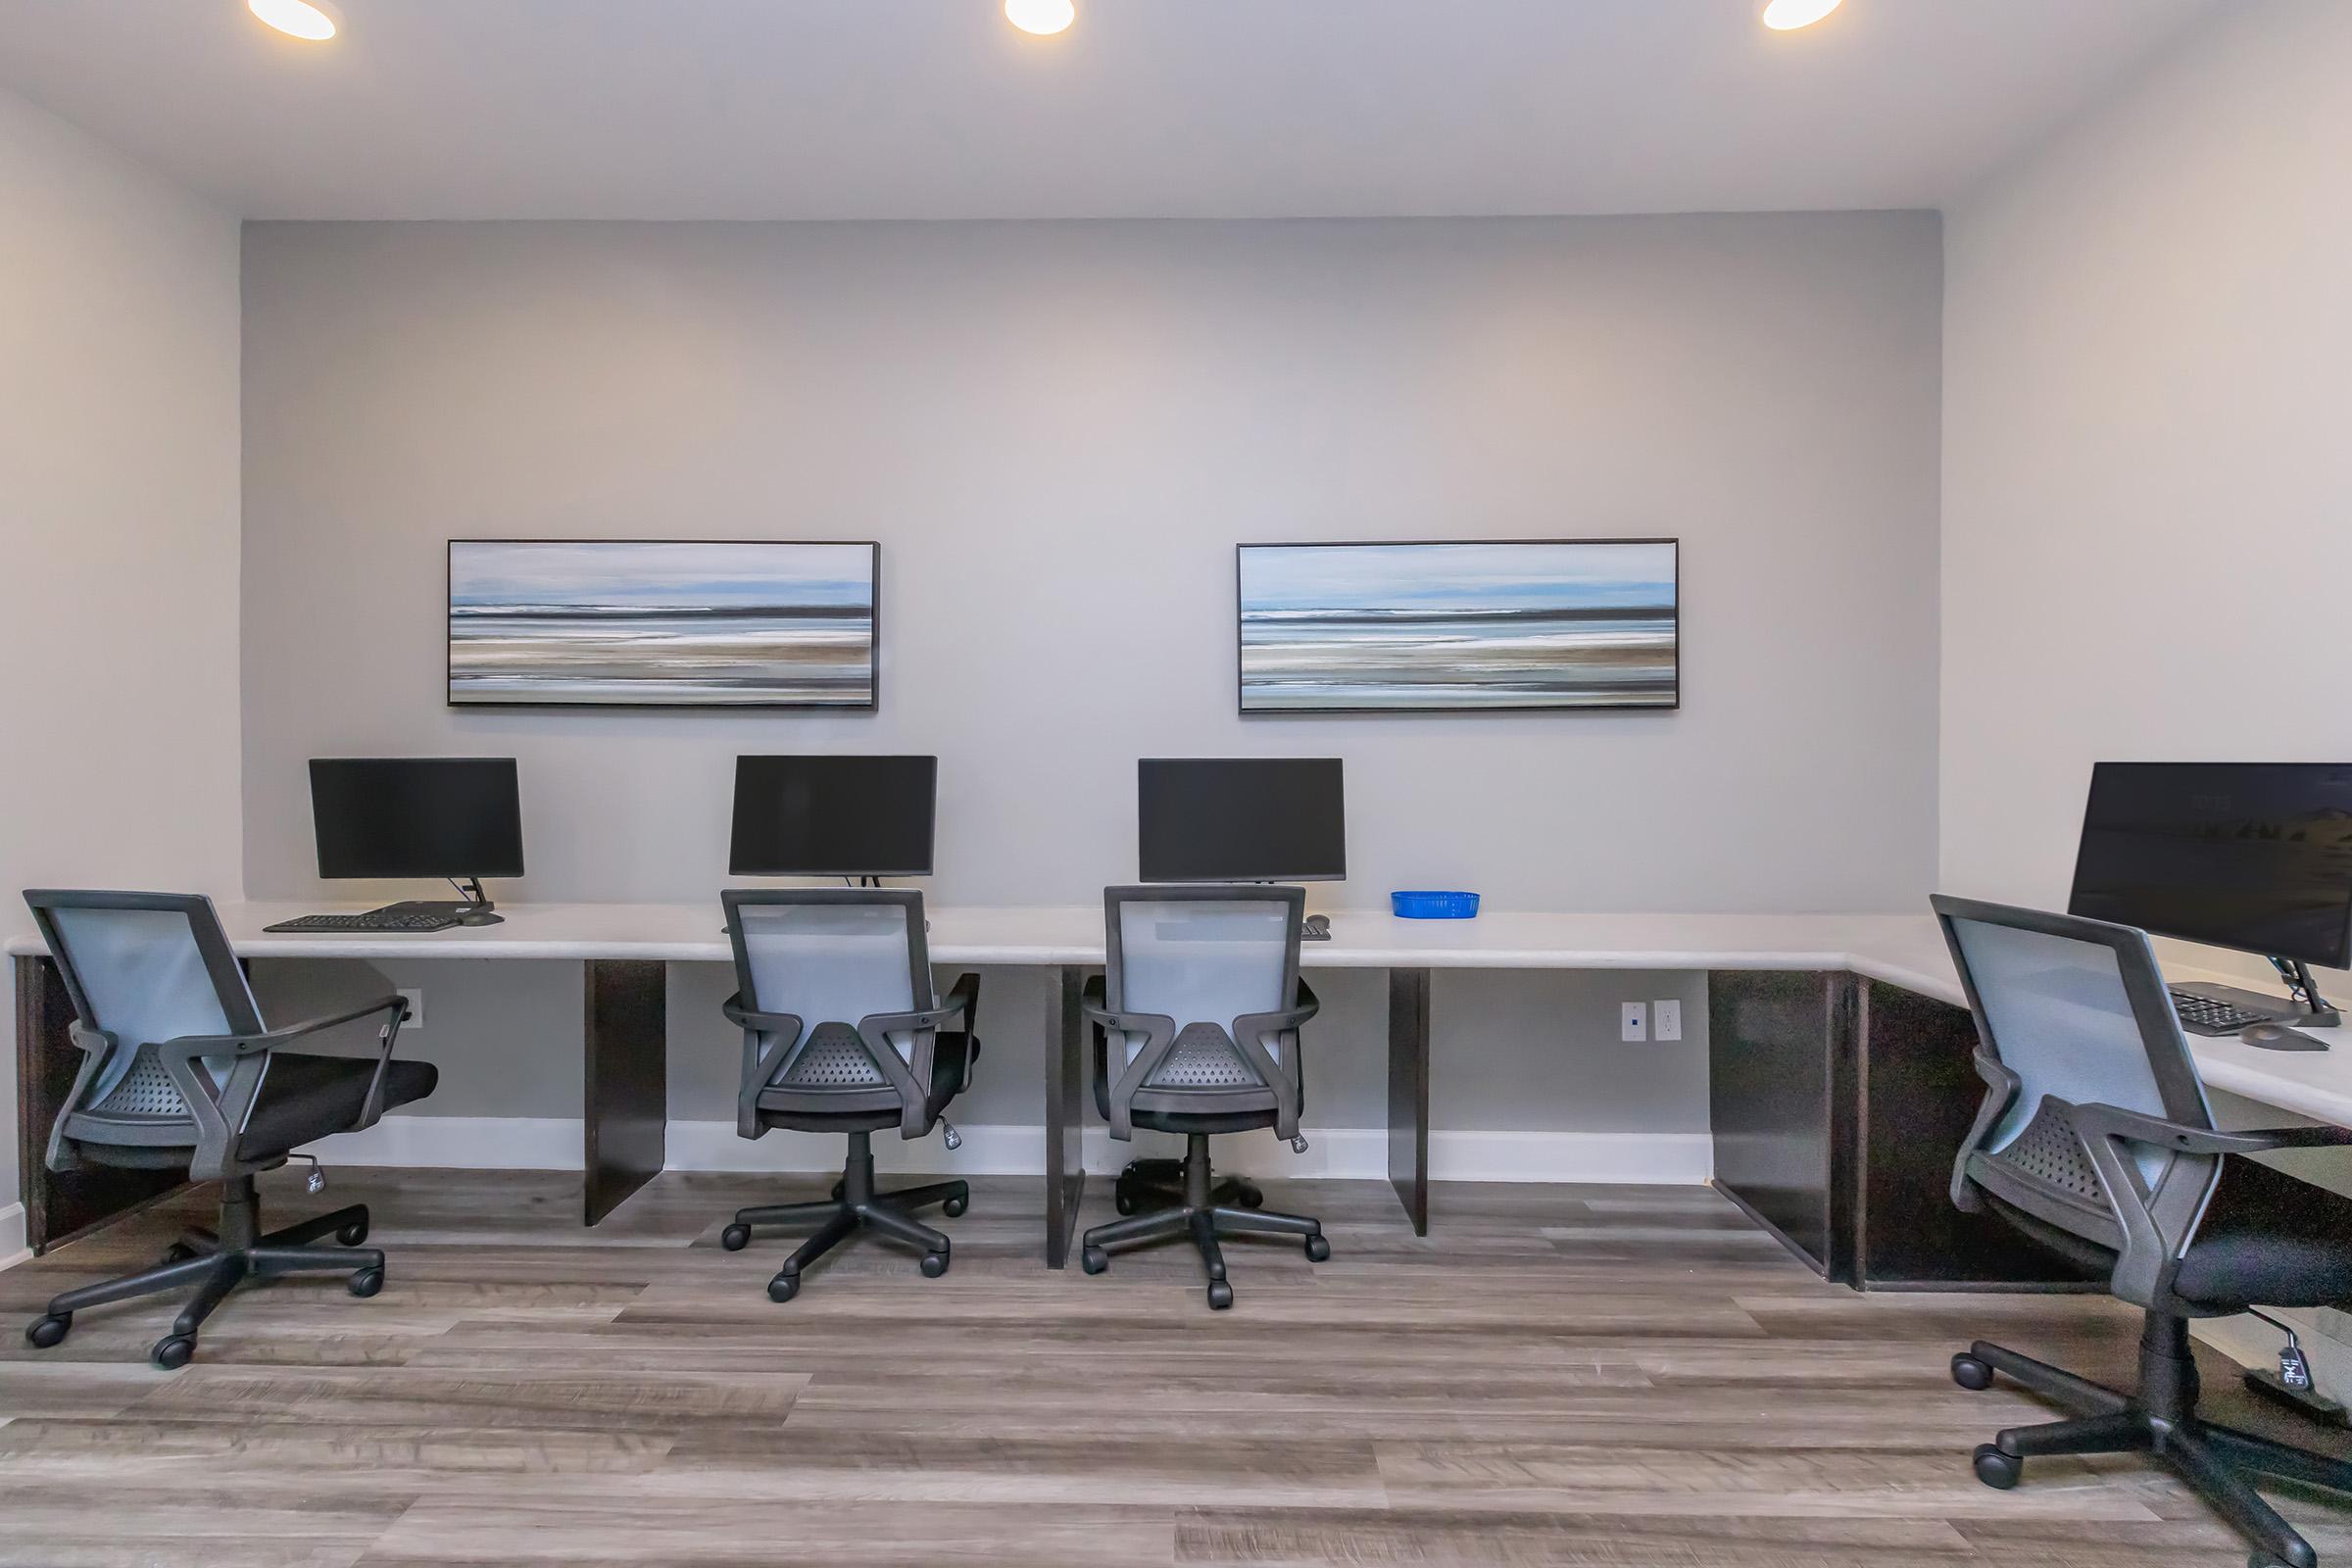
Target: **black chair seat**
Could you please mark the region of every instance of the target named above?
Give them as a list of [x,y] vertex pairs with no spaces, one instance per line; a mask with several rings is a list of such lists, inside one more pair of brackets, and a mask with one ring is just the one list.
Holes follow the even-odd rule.
[[[1274,1098],[1270,1090],[1237,1091],[1145,1090],[1139,1092],[1131,1108],[1130,1120],[1134,1127],[1180,1134],[1200,1133],[1219,1134],[1272,1127],[1278,1119]],[[1109,1078],[1102,1066],[1105,1054],[1098,1048],[1094,1094],[1099,1113],[1109,1119]],[[1225,1102],[1216,1108],[1173,1109],[1165,1102],[1180,1100],[1203,1105],[1212,1101]],[[1164,1102],[1154,1106],[1155,1098]]]
[[[2244,1157],[2229,1158],[2201,1225],[2183,1257],[2173,1288],[2180,1298],[2213,1314],[2236,1313],[2251,1305],[2306,1307],[2352,1303],[2352,1201]],[[2014,1225],[2074,1263],[2101,1275],[2114,1269],[2117,1253],[1994,1198],[1991,1205]]]
[[2352,1302],[2352,1201],[2250,1159],[2229,1158],[2203,1221],[2182,1259],[2175,1286],[2179,1296],[2202,1305],[2237,1309],[2249,1305],[2315,1307]]
[[[239,1140],[238,1158],[250,1160],[273,1157],[302,1145],[352,1127],[359,1117],[376,1066],[374,1058],[317,1055],[280,1052],[273,1054],[264,1085]],[[386,1109],[429,1097],[437,1083],[437,1067],[427,1062],[395,1058],[386,1066],[383,1099]]]

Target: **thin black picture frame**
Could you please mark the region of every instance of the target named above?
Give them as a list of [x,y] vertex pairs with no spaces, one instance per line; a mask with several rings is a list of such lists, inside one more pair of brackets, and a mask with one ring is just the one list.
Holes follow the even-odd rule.
[[[552,711],[816,712],[871,713],[879,710],[882,670],[882,602],[881,548],[878,540],[831,539],[577,537],[485,537],[451,538],[445,542],[442,636],[445,652],[443,706],[452,710],[486,710]],[[714,702],[535,702],[524,700],[459,701],[454,697],[454,645],[449,624],[454,599],[454,550],[461,545],[680,545],[865,546],[871,554],[870,675],[867,700],[863,704],[782,701],[730,703]]]
[[[1684,605],[1679,536],[1594,536],[1591,537],[1301,540],[1245,541],[1235,546],[1235,691],[1238,715],[1245,718],[1261,717],[1382,716],[1407,718],[1424,715],[1447,715],[1619,712],[1672,713],[1681,710],[1685,688],[1683,649],[1680,635]],[[1243,563],[1250,550],[1328,548],[1339,549],[1388,548],[1402,549],[1460,546],[1664,545],[1672,551],[1675,597],[1672,643],[1675,677],[1673,700],[1669,703],[1611,702],[1570,705],[1553,703],[1506,703],[1457,707],[1251,707],[1248,700],[1243,663]]]

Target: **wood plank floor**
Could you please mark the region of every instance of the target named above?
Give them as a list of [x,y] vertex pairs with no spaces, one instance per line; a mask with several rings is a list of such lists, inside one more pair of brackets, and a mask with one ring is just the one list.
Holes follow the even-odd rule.
[[[1238,1305],[1209,1313],[1190,1250],[1125,1254],[1101,1278],[1038,1265],[1041,1182],[979,1180],[946,1278],[923,1280],[908,1254],[861,1242],[811,1273],[795,1302],[772,1305],[761,1289],[789,1242],[725,1253],[716,1236],[736,1204],[821,1197],[820,1179],[665,1175],[594,1232],[577,1226],[577,1178],[537,1173],[345,1172],[316,1200],[282,1173],[265,1186],[269,1224],[354,1200],[371,1203],[391,1281],[375,1299],[350,1299],[336,1281],[289,1281],[236,1297],[208,1326],[194,1366],[159,1374],[143,1358],[175,1308],[155,1300],[82,1314],[65,1347],[36,1353],[16,1331],[51,1292],[146,1262],[196,1209],[150,1213],[0,1277],[0,1564],[60,1568],[231,1563],[248,1568],[414,1568],[427,1564],[1467,1564],[1780,1568],[1818,1564],[2074,1564],[2109,1568],[2243,1563],[2245,1550],[2178,1485],[2133,1460],[2043,1460],[2008,1494],[1976,1484],[1967,1455],[2000,1426],[2047,1418],[2013,1390],[1968,1395],[1947,1379],[1950,1351],[1984,1335],[2115,1382],[2126,1379],[2136,1322],[2108,1300],[2080,1297],[1858,1295],[1815,1280],[1713,1194],[1697,1189],[1441,1186],[1432,1237],[1415,1240],[1383,1184],[1266,1181],[1269,1204],[1323,1217],[1335,1256],[1315,1267],[1291,1243],[1228,1244]],[[2279,1501],[2328,1558],[2352,1562],[2352,1514],[2292,1495]],[[2217,1414],[2309,1442],[2248,1402],[2222,1362],[2208,1366]],[[1092,1183],[1085,1223],[1109,1216]]]

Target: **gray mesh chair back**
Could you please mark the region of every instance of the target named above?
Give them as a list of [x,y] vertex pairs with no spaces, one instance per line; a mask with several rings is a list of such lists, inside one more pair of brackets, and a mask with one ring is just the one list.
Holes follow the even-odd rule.
[[[1955,1197],[1970,1185],[2083,1240],[2119,1250],[2124,1240],[2091,1156],[2071,1113],[2078,1105],[2102,1104],[2208,1130],[2214,1123],[2146,934],[2131,928],[2071,916],[1938,896],[1933,901],[1975,1014],[1981,1042],[1980,1064],[1996,1087],[1955,1173]],[[2132,1160],[2146,1191],[2211,1182],[2215,1161],[2135,1145]]]
[[[157,1058],[156,1047],[175,1039],[260,1032],[265,1025],[212,904],[201,896],[34,889],[25,895],[74,1007],[79,1030],[111,1036],[114,1043],[87,1058],[65,1111],[81,1115],[76,1135],[89,1142],[117,1119],[142,1143],[154,1142],[155,1122],[189,1119],[189,1106]],[[201,1058],[217,1087],[224,1086],[234,1061],[226,1056]]]
[[[1115,1010],[1166,1015],[1178,1026],[1175,1047],[1146,1082],[1150,1088],[1228,1088],[1262,1084],[1263,1079],[1231,1042],[1237,1018],[1280,1011],[1292,1005],[1298,966],[1300,897],[1295,889],[1225,889],[1208,898],[1171,897],[1168,889],[1115,890],[1110,910],[1118,939],[1109,954],[1105,990]],[[1123,1061],[1132,1062],[1143,1048],[1143,1038],[1131,1034]],[[1267,1041],[1269,1054],[1280,1062],[1282,1044],[1278,1038]]]
[[[758,1011],[795,1015],[803,1022],[801,1037],[789,1049],[769,1083],[808,1089],[879,1087],[887,1081],[858,1038],[857,1024],[869,1015],[908,1012],[932,1005],[927,963],[920,962],[919,895],[895,893],[850,902],[829,897],[838,890],[809,890],[827,896],[820,902],[785,895],[771,901],[740,900],[729,907],[739,949],[739,984],[746,1001]],[[904,1060],[911,1057],[911,1038],[903,1032],[890,1042]]]

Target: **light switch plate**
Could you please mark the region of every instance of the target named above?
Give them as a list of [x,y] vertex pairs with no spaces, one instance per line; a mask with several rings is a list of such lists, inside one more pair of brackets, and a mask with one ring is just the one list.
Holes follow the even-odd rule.
[[424,1027],[424,1000],[421,988],[397,988],[398,994],[406,1000],[408,1004],[408,1015],[402,1026],[404,1031],[418,1031]]
[[1673,999],[1661,999],[1652,1004],[1651,1012],[1654,1039],[1661,1042],[1679,1042],[1682,1038],[1680,1001]]
[[1621,1004],[1621,1041],[1629,1043],[1642,1042],[1647,1039],[1647,1004],[1633,1002]]

